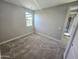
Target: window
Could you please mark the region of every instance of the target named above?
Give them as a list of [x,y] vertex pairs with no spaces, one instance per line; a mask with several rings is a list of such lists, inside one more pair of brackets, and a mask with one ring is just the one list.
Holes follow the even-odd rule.
[[25,15],[26,22],[26,26],[32,26],[32,14],[28,12],[26,12]]

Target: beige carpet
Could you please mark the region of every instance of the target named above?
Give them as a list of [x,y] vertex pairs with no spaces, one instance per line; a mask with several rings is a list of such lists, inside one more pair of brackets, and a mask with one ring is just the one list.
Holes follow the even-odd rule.
[[2,55],[3,56],[2,59],[62,59],[62,57],[64,49],[60,47],[60,43],[55,41],[51,39],[49,39],[45,37],[41,36],[37,34],[32,34],[28,36],[27,37],[16,40],[5,44],[0,46]]

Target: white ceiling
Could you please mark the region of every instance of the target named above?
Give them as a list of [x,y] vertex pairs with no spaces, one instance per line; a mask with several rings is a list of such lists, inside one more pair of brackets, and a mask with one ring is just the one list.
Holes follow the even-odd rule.
[[74,1],[78,1],[76,0],[4,0],[4,1],[15,4],[21,6],[34,10],[38,10],[41,9],[51,7],[62,4],[67,3],[73,2]]

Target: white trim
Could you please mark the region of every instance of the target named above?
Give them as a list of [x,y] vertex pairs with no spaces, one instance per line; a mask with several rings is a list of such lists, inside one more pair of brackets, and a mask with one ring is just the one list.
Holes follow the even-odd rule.
[[77,19],[78,21],[78,17],[77,15],[74,19],[74,21],[72,27],[73,27],[72,30],[71,34],[72,34],[68,43],[65,50],[64,55],[63,54],[64,59],[67,59],[67,56],[69,52],[70,48],[72,44],[72,42],[74,39],[75,34],[74,36],[77,26],[78,22]]
[[58,42],[62,41],[55,38],[42,33],[37,33],[36,31],[36,34],[38,34],[48,38]]
[[1,42],[0,45],[4,44],[11,41],[19,39],[28,35],[32,34],[34,32],[32,32],[22,35],[16,37],[8,40],[6,41]]

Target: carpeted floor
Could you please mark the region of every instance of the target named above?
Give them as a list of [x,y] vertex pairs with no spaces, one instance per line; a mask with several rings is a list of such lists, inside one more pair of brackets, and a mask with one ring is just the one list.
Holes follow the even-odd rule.
[[2,59],[62,59],[62,54],[63,56],[64,49],[60,47],[60,43],[55,41],[51,39],[49,39],[40,35],[36,34],[32,34],[28,36],[27,37],[16,40],[5,44],[0,46],[2,55],[3,56]]

